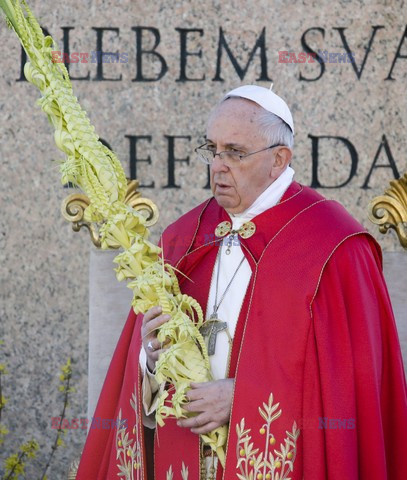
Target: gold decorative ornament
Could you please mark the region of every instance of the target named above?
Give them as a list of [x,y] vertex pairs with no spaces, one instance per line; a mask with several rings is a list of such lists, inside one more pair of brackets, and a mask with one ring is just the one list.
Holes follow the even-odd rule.
[[80,461],[80,457],[76,459],[70,464],[70,465],[68,473],[67,480],[75,480],[77,475],[78,470]]
[[242,238],[246,239],[251,237],[255,233],[256,229],[256,225],[250,221],[243,224],[240,228],[236,230],[232,230],[232,224],[228,221],[223,221],[216,227],[215,232],[215,237],[222,238],[230,233],[234,234],[238,233]]
[[390,186],[383,195],[374,198],[369,204],[369,218],[371,222],[379,226],[380,232],[384,234],[390,229],[394,229],[398,236],[400,242],[403,248],[407,250],[407,173],[399,179],[391,181]]
[[249,221],[249,222],[244,223],[240,229],[238,231],[239,235],[243,238],[245,239],[249,238],[254,234],[256,230],[256,226],[253,222]]
[[137,211],[141,213],[146,217],[146,221],[145,226],[150,227],[156,224],[158,220],[159,216],[158,209],[154,202],[146,198],[141,197],[141,193],[137,190],[139,186],[139,181],[135,179],[127,179],[127,189],[125,198],[124,203],[135,209]]
[[[84,218],[85,209],[90,205],[90,201],[87,195],[80,193],[73,193],[62,201],[61,211],[64,218],[72,223],[72,228],[76,233],[83,227],[88,228],[93,244],[98,248],[102,247],[98,228],[96,223],[87,221]],[[127,189],[124,203],[145,216],[147,220],[145,225],[149,227],[155,224],[158,220],[159,215],[157,207],[151,200],[141,197],[141,193],[137,190],[139,185],[139,181],[127,179]]]
[[231,224],[229,221],[225,221],[223,222],[222,222],[216,227],[215,232],[216,237],[222,238],[223,237],[227,235],[231,230]]

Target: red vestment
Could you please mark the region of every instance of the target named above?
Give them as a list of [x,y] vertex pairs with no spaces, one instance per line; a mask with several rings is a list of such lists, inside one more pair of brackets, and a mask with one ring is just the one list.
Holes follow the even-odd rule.
[[[236,379],[229,430],[225,471],[218,469],[218,479],[284,478],[312,480],[378,480],[407,478],[407,463],[403,457],[406,449],[407,415],[406,384],[394,318],[382,274],[380,249],[372,237],[336,202],[327,200],[313,190],[293,182],[279,204],[252,219],[256,226],[256,234],[240,243],[253,272],[240,313],[233,342],[228,376]],[[121,477],[138,479],[153,478],[146,471],[145,435],[141,420],[141,374],[138,362],[141,345],[140,320],[131,312],[115,351],[94,417],[126,419],[127,428],[108,430],[92,429],[88,435],[77,477],[81,480],[119,478],[116,473],[133,471],[133,476]],[[205,310],[218,246],[211,237],[217,225],[229,217],[213,198],[181,217],[165,231],[162,240],[165,258],[187,276],[179,276],[181,290],[197,299]],[[173,420],[167,420],[165,427],[156,429],[154,452],[155,479],[164,480],[171,466],[174,480],[181,479],[183,465],[188,469],[188,480],[199,480],[199,436],[177,426]]]

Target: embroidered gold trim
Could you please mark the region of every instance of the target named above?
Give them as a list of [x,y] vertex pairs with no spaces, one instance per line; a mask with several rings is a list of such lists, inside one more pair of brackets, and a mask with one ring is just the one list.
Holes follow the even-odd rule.
[[122,410],[120,409],[117,421],[116,440],[116,458],[120,461],[117,465],[119,471],[116,475],[126,480],[138,480],[143,477],[142,468],[142,453],[141,444],[139,436],[139,416],[137,410],[138,403],[137,399],[136,384],[135,386],[135,390],[130,400],[130,403],[135,412],[136,423],[133,428],[134,441],[129,437],[129,433],[127,430],[126,421],[122,421]]
[[240,480],[291,480],[288,476],[294,469],[294,463],[297,452],[297,440],[300,434],[300,432],[294,420],[292,431],[286,431],[287,436],[284,440],[284,444],[280,442],[280,449],[274,449],[272,453],[272,447],[277,441],[270,428],[271,423],[280,417],[283,409],[279,409],[279,403],[273,404],[273,395],[271,392],[267,404],[263,402],[263,408],[259,407],[259,411],[260,415],[265,422],[259,429],[260,434],[264,436],[265,445],[263,451],[255,447],[250,434],[251,428],[245,428],[245,420],[243,417],[240,423],[236,425],[236,429],[238,440],[236,447],[236,454],[237,460],[236,469],[238,470],[237,477]]
[[[182,480],[188,480],[189,473],[188,472],[188,467],[185,466],[184,462],[182,462],[182,466],[181,473]],[[171,465],[168,470],[166,474],[166,480],[173,480],[174,476],[173,470]]]

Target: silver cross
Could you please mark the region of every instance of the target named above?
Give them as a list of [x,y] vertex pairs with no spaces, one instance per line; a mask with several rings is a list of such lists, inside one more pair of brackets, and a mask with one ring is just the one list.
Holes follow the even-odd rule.
[[200,329],[201,334],[205,337],[208,337],[208,355],[211,356],[215,354],[216,344],[216,339],[218,333],[227,329],[227,323],[221,321],[213,314],[202,326]]

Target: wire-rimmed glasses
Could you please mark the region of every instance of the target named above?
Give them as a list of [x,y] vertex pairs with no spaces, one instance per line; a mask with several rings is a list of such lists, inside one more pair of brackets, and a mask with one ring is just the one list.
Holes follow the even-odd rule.
[[221,152],[217,152],[212,148],[208,148],[207,142],[194,149],[197,155],[199,160],[208,165],[212,165],[217,155],[229,168],[240,165],[244,158],[281,145],[279,144],[275,144],[256,151],[245,154],[236,150],[226,150]]

